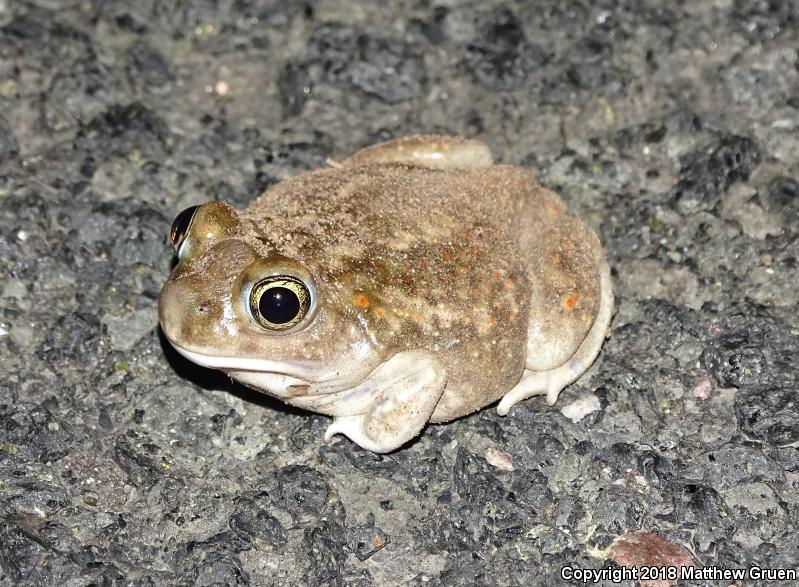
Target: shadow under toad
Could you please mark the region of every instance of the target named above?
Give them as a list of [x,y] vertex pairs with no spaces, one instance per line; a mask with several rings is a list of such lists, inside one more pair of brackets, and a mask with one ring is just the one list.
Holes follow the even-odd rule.
[[180,377],[206,390],[215,390],[228,392],[247,402],[288,414],[308,416],[310,412],[288,405],[273,397],[252,389],[234,381],[222,371],[207,368],[193,363],[177,352],[167,339],[159,327],[158,332],[160,345],[169,364]]

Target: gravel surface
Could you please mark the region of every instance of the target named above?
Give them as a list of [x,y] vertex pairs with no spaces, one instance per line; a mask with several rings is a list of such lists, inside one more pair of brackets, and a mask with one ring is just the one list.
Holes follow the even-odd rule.
[[[794,0],[726,0],[687,2],[583,0],[350,2],[343,0],[0,0],[0,584],[46,585],[560,585],[562,566],[598,569],[612,565],[793,568],[799,566],[799,178],[799,6]],[[429,426],[415,443],[391,455],[375,456],[344,439],[322,442],[328,418],[292,410],[183,360],[170,350],[157,329],[156,297],[173,261],[166,233],[175,214],[188,205],[216,198],[244,207],[268,185],[379,140],[412,132],[452,133],[481,138],[491,145],[498,160],[525,166],[598,229],[611,261],[618,302],[611,335],[595,365],[550,408],[540,399],[527,400],[502,419],[491,408],[451,424]],[[682,584],[727,586],[731,580],[694,580]]]

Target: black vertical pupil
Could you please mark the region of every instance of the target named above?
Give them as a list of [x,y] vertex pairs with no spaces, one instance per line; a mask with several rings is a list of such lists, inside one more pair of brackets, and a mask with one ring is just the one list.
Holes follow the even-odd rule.
[[288,288],[280,286],[276,286],[270,288],[263,292],[258,303],[259,312],[264,319],[274,324],[284,324],[294,319],[300,311],[300,301],[295,292]]
[[192,220],[199,206],[191,206],[178,214],[172,224],[170,236],[174,249],[178,251],[189,229]]

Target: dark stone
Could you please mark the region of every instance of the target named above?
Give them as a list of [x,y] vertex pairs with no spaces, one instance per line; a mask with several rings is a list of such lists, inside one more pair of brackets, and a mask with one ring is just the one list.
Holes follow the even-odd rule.
[[674,508],[673,518],[686,528],[703,528],[710,531],[712,535],[720,538],[729,536],[735,525],[735,519],[716,490],[706,485],[682,480],[676,480],[672,485],[672,500]]
[[642,414],[648,420],[647,424],[655,426],[657,418],[663,417],[657,410],[655,392],[649,378],[646,374],[631,370],[629,371],[616,373],[600,385],[595,392],[603,406],[616,405],[630,405],[634,407],[634,412]]
[[781,465],[782,470],[795,473],[799,471],[799,448],[790,446],[776,449],[775,454],[775,458]]
[[39,543],[32,537],[27,535],[19,529],[4,522],[0,527],[0,568],[7,579],[15,584],[21,584],[25,581],[35,585],[42,577],[42,562],[50,559],[48,549]]
[[526,434],[519,438],[518,442],[520,446],[524,447],[525,455],[525,461],[528,467],[540,470],[557,464],[564,456],[567,450],[563,443],[558,438],[551,434],[539,431],[534,434],[527,430]]
[[301,59],[297,62],[287,65],[280,77],[280,89],[289,113],[299,112],[303,98],[299,93],[306,87],[314,88],[308,80],[307,63],[321,61],[323,75],[329,82],[342,86],[355,88],[390,104],[402,102],[420,96],[426,80],[425,68],[419,49],[398,39],[362,33],[343,24],[331,23],[322,26],[315,30]]
[[87,120],[99,110],[106,107],[111,102],[110,89],[118,84],[115,73],[99,60],[93,50],[75,60],[62,65],[52,80],[45,96],[44,119],[48,127],[55,132],[74,128],[76,124]]
[[145,41],[140,39],[133,43],[126,52],[126,57],[128,64],[128,76],[132,83],[143,86],[146,91],[150,91],[154,88],[160,88],[172,82],[173,76],[169,64],[164,56]]
[[17,154],[19,149],[13,130],[7,120],[0,115],[0,164],[10,159]]
[[[199,559],[212,559],[236,557],[242,552],[252,550],[254,545],[251,541],[241,537],[238,533],[231,530],[217,533],[203,540],[188,542],[185,547],[187,552]],[[268,547],[264,542],[261,546]]]
[[[388,456],[364,450],[348,451],[342,443],[322,445],[319,450],[320,459],[329,467],[350,467],[365,470],[377,474],[384,472],[390,474],[395,462],[394,456]],[[315,434],[323,433],[328,423],[316,421],[313,425]]]
[[335,582],[347,557],[346,544],[344,540],[345,530],[343,525],[334,520],[322,519],[317,525],[305,528],[303,536],[303,542],[311,560],[311,568],[310,572],[313,579],[313,584],[326,584],[330,582]]
[[647,480],[650,484],[660,487],[665,487],[674,478],[675,474],[673,465],[671,461],[656,451],[650,450],[635,455],[637,465],[637,469]]
[[98,317],[87,313],[71,313],[60,317],[52,323],[48,330],[44,340],[37,349],[36,354],[41,360],[61,364],[68,361],[78,361],[83,364],[94,364],[100,358],[102,326]]
[[8,383],[0,383],[0,415],[6,414],[15,411],[15,404],[17,400],[17,393],[18,387],[16,384]]
[[453,478],[454,486],[459,496],[466,501],[479,504],[496,501],[503,498],[506,492],[502,484],[493,473],[490,465],[484,459],[480,458],[459,447],[453,470]]
[[772,180],[768,188],[767,194],[760,198],[765,207],[770,210],[782,213],[786,220],[795,222],[799,221],[799,183],[795,178],[784,176],[779,176]]
[[95,150],[100,153],[124,155],[135,149],[154,156],[158,156],[167,150],[171,136],[171,132],[167,124],[151,110],[139,103],[135,102],[124,106],[118,105],[111,106],[108,110],[92,119],[81,131],[78,137],[78,144],[87,149]]
[[679,210],[686,213],[698,210],[709,210],[715,208],[729,187],[735,183],[747,180],[751,172],[760,163],[761,151],[757,144],[750,138],[737,135],[730,135],[721,138],[707,146],[692,153],[684,158],[680,172],[680,179],[674,189],[674,198]]
[[248,573],[242,570],[240,561],[231,557],[214,557],[203,562],[192,569],[191,574],[193,585],[207,587],[249,585],[250,581]]
[[765,343],[760,333],[749,331],[739,331],[724,335],[713,341],[703,352],[700,360],[703,367],[708,370],[721,387],[739,387],[745,385],[755,385],[764,381],[767,377],[767,360],[763,350]]
[[629,127],[619,130],[614,137],[614,144],[619,153],[626,158],[635,156],[643,144],[651,144],[661,142],[667,134],[668,130],[667,125],[651,122],[633,127]]
[[358,38],[357,49],[359,58],[348,66],[343,74],[353,86],[389,104],[394,104],[415,98],[421,94],[426,80],[424,63],[419,52],[412,47],[394,39],[363,35]]
[[559,36],[573,38],[579,35],[590,25],[591,13],[591,7],[582,0],[539,0],[534,3],[521,3],[519,18],[529,38],[539,43],[545,41],[552,43]]
[[369,571],[365,569],[356,569],[341,574],[337,579],[329,584],[333,585],[334,584],[349,587],[372,587],[375,583]]
[[736,0],[733,4],[731,18],[737,25],[740,32],[752,40],[761,41],[770,41],[780,37],[792,35],[799,25],[799,7],[795,2],[779,0]]
[[69,451],[72,438],[62,422],[43,406],[19,405],[16,412],[0,416],[0,444],[6,443],[15,449],[29,451],[36,460],[54,462],[67,455]]
[[20,56],[26,56],[34,63],[41,58],[45,67],[63,65],[64,61],[93,53],[92,42],[87,34],[64,23],[55,17],[55,12],[34,8],[31,12],[19,14],[0,30],[0,40],[7,42],[6,49],[13,49]]
[[799,440],[799,396],[795,388],[776,388],[764,386],[755,386],[739,390],[735,399],[735,411],[739,427],[747,435],[773,444],[782,445],[791,443]]
[[619,442],[611,445],[599,451],[596,457],[596,465],[602,467],[606,467],[610,469],[610,474],[616,478],[625,476],[627,470],[634,469],[635,465],[637,451],[635,447],[627,443]]
[[420,539],[427,544],[426,550],[435,553],[472,552],[478,553],[490,540],[490,532],[486,525],[488,521],[483,515],[481,511],[485,504],[464,502],[454,506],[435,508],[429,518],[430,523],[419,529]]
[[594,35],[590,35],[582,38],[576,43],[572,47],[569,53],[569,58],[572,63],[576,65],[594,65],[608,58],[611,53],[611,48],[610,44],[598,36]]
[[229,520],[229,526],[236,535],[257,547],[263,545],[278,546],[284,544],[286,540],[285,533],[279,521],[269,513],[267,509],[252,500],[245,499],[238,503],[236,509]]
[[465,46],[465,65],[475,76],[478,81],[488,88],[497,91],[509,91],[521,88],[530,73],[544,64],[546,60],[546,54],[540,47],[528,41],[516,15],[507,8],[500,8],[492,16],[491,20],[483,27],[478,36]]
[[518,501],[529,506],[536,512],[541,512],[543,509],[552,504],[554,498],[552,492],[548,486],[548,478],[541,472],[533,470],[518,471],[514,477],[511,487]]
[[773,545],[764,553],[765,555],[762,559],[762,568],[777,569],[796,569],[796,560],[799,560],[799,543],[794,535],[789,534],[780,539],[777,545]]
[[366,524],[351,529],[354,545],[353,552],[360,561],[365,561],[387,545],[390,541],[388,537],[382,529],[374,525],[374,516],[372,515]]
[[68,557],[63,557],[60,553],[69,552],[74,546],[75,540],[69,530],[62,525],[32,513],[21,512],[0,518],[0,579],[10,579],[16,584],[53,584],[58,581],[59,574],[65,571],[69,573],[78,571]]
[[323,475],[316,469],[302,465],[291,465],[282,468],[278,474],[279,493],[282,505],[291,513],[295,515],[306,513],[319,513],[327,501],[330,488]]
[[124,436],[118,436],[114,446],[114,460],[127,475],[130,483],[135,486],[145,489],[154,486],[160,478],[164,470],[161,466],[161,462],[154,453],[158,452],[140,443],[133,444]]
[[651,505],[646,497],[640,494],[632,495],[624,487],[614,486],[603,489],[592,506],[592,517],[601,523],[604,530],[614,536],[620,536],[630,531],[640,528],[642,517]]
[[779,483],[783,475],[779,468],[772,459],[759,448],[730,443],[715,450],[709,451],[697,457],[690,465],[681,472],[682,477],[713,484],[721,488],[734,487],[745,482],[762,481],[769,483]]
[[302,111],[305,103],[311,95],[311,81],[307,64],[290,61],[283,68],[278,77],[278,87],[284,114],[287,116],[295,116]]
[[435,46],[445,40],[445,33],[442,26],[444,21],[449,13],[449,8],[445,6],[434,6],[428,19],[424,20],[419,19],[415,19],[411,24],[416,27],[426,40]]

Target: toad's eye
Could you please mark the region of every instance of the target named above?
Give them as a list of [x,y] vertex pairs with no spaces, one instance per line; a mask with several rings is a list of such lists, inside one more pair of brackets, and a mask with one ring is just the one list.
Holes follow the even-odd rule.
[[308,313],[311,302],[311,295],[308,288],[302,280],[292,276],[280,275],[269,277],[256,283],[251,290],[249,303],[251,315],[260,326],[270,331],[281,331],[286,330],[301,322]]
[[171,227],[170,238],[176,252],[179,253],[181,246],[184,241],[196,212],[200,206],[192,206],[185,209],[177,215]]

